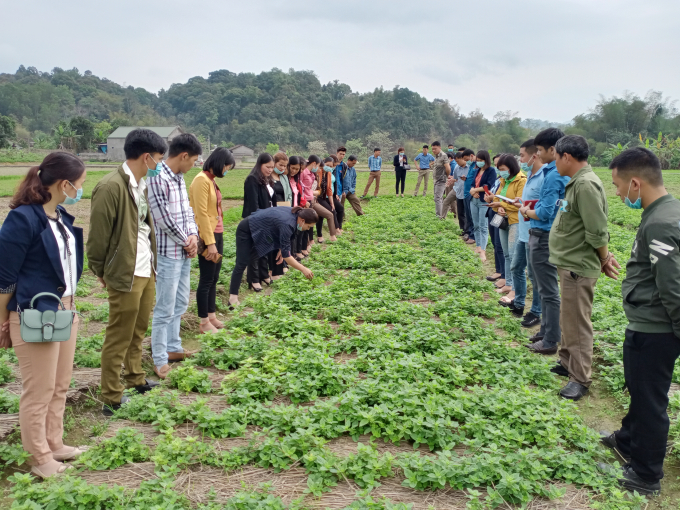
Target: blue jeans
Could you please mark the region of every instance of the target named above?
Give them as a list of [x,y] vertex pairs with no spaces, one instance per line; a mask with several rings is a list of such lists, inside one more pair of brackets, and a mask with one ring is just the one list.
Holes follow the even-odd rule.
[[504,256],[506,285],[515,290],[513,284],[513,276],[511,268],[512,264],[512,261],[518,236],[518,224],[512,224],[514,225],[509,225],[507,230],[499,229],[499,235]]
[[[532,270],[529,261],[529,242],[517,241],[512,260],[512,272],[515,294],[515,306],[524,308],[527,290],[527,276],[532,281],[533,289],[533,297],[530,312],[539,318],[541,315],[541,306],[540,297],[535,283],[534,283]],[[525,275],[525,267],[527,271]]]
[[488,239],[488,224],[486,216],[488,209],[485,205],[487,203],[477,198],[472,198],[470,205],[474,227],[474,235],[476,246],[480,247],[484,250],[486,250]]
[[471,207],[470,206],[472,198],[473,197],[469,196],[464,198],[465,216],[465,232],[468,236],[474,240],[474,225],[472,219]]
[[178,260],[159,255],[157,263],[156,304],[153,312],[151,344],[154,365],[159,368],[168,363],[168,352],[183,352],[180,335],[181,316],[187,311],[190,295],[190,272],[192,259],[186,258]]

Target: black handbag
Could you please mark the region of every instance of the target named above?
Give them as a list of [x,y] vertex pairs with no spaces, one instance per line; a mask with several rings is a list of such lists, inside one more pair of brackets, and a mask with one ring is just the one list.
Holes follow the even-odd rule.
[[509,223],[507,217],[501,215],[497,213],[496,212],[490,222],[490,225],[503,230],[507,230],[509,227]]

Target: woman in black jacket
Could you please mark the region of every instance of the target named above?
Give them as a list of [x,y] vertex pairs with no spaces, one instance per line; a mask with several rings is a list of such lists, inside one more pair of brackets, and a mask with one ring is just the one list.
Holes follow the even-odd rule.
[[[396,183],[396,194],[401,196],[403,198],[404,189],[405,185],[405,179],[407,170],[406,166],[408,166],[408,161],[405,155],[405,150],[402,146],[398,150],[398,155],[394,156],[393,166],[395,167]],[[399,187],[401,182],[401,192],[400,194]]]
[[241,221],[236,232],[236,260],[230,283],[229,309],[239,305],[238,294],[244,270],[251,262],[274,251],[276,255],[276,263],[281,265],[285,260],[289,266],[302,272],[306,278],[313,279],[313,272],[296,261],[291,252],[291,245],[298,231],[311,230],[318,220],[318,215],[314,210],[300,207],[287,207],[283,206],[259,211],[253,215]]
[[[258,210],[265,209],[276,205],[273,186],[273,181],[271,177],[275,165],[273,157],[267,153],[261,153],[258,158],[254,167],[244,182],[244,201],[242,218],[246,218]],[[248,274],[247,278],[249,287],[258,292],[262,291],[261,280],[270,285],[268,257],[266,255],[258,260],[252,261],[248,269]]]

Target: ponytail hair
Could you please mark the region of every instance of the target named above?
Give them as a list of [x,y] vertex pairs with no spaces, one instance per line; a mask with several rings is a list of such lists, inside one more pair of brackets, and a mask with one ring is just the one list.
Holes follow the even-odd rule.
[[298,217],[303,219],[304,223],[309,224],[314,224],[318,222],[319,218],[317,212],[312,209],[295,206],[290,211]]
[[9,205],[10,209],[14,209],[22,205],[43,205],[51,200],[52,196],[48,188],[59,181],[66,180],[72,183],[78,180],[85,171],[85,165],[79,158],[69,152],[55,152],[48,155],[39,166],[32,167],[24,179],[20,184]]

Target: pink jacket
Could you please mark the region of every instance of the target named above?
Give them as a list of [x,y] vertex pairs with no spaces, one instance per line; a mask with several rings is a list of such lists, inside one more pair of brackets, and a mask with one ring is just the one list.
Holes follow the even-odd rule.
[[302,185],[303,195],[309,204],[313,201],[313,197],[312,186],[316,179],[316,175],[308,169],[306,167],[302,172],[300,177],[300,181]]

